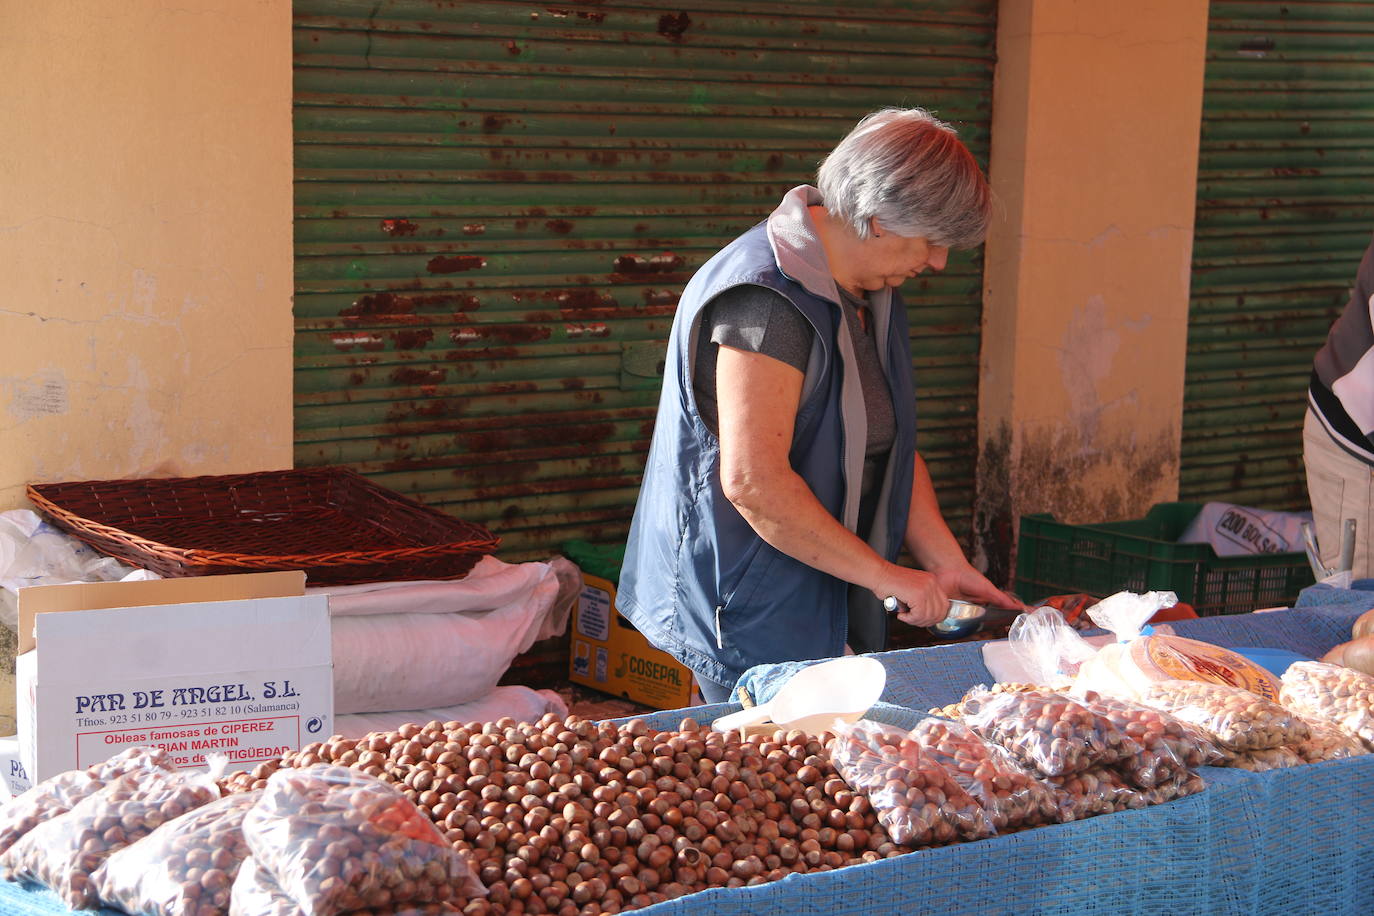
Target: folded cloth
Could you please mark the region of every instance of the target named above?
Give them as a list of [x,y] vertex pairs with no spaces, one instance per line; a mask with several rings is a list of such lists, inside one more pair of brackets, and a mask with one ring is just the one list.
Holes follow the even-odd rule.
[[508,564],[486,555],[474,567],[465,578],[454,580],[407,580],[340,586],[308,587],[306,594],[328,594],[331,617],[392,614],[445,613],[488,610],[522,600],[549,575],[548,563]]

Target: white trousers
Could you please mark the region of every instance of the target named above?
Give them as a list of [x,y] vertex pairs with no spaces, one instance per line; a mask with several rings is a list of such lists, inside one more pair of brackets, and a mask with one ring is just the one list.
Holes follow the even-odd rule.
[[1349,454],[1334,442],[1309,406],[1303,428],[1303,452],[1309,495],[1314,517],[1314,526],[1323,563],[1328,567],[1339,566],[1342,521],[1351,518],[1356,519],[1356,543],[1352,570],[1354,578],[1365,578],[1371,576],[1371,537],[1374,533],[1374,468]]

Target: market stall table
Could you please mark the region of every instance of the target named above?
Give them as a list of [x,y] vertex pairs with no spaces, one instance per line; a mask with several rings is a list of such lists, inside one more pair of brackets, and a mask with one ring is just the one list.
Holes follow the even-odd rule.
[[[1374,910],[1374,870],[1366,867],[1374,848],[1374,755],[1259,773],[1204,767],[1205,792],[1165,804],[958,845],[914,851],[910,855],[743,888],[710,890],[636,911],[651,916],[670,914],[805,914],[918,912],[938,914],[1235,914],[1363,914]],[[1354,618],[1374,604],[1374,592],[1308,589],[1295,611],[1187,621],[1176,625],[1178,633],[1231,646],[1268,646],[1315,656],[1348,637]],[[898,726],[914,723],[927,708],[955,701],[967,687],[989,678],[977,643],[877,654],[890,673],[883,700],[869,716]],[[0,884],[0,911],[18,914],[68,914],[51,893]],[[705,722],[737,705],[670,711],[647,717],[652,725],[672,728],[686,715]],[[762,700],[786,678],[785,665],[747,673],[745,680]]]

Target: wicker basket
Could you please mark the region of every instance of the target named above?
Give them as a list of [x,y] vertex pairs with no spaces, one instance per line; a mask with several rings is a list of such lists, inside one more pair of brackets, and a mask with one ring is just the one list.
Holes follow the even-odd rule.
[[104,553],[168,577],[303,569],[312,585],[358,583],[410,579],[451,579],[465,576],[482,556],[494,551],[500,540],[484,527],[448,516],[379,486],[349,469],[328,467],[234,475],[35,484],[28,487],[29,498],[58,527]]

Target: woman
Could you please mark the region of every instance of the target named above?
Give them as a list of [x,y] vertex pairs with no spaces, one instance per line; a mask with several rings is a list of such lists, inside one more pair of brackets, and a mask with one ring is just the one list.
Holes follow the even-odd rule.
[[[926,466],[916,450],[913,382],[906,313],[894,289],[926,269],[941,270],[951,247],[971,247],[983,241],[990,212],[990,190],[975,161],[951,128],[920,109],[889,110],[866,116],[831,153],[818,171],[818,187],[794,188],[771,215],[705,263],[684,289],[671,334],[657,421],[620,578],[617,606],[647,637],[695,671],[706,701],[722,702],[745,669],[759,663],[827,657],[884,648],[887,631],[880,599],[893,595],[907,607],[898,616],[912,625],[932,625],[945,615],[950,595],[1000,605],[1012,601],[969,565],[940,513]],[[903,568],[894,562],[904,542],[921,569]]]

